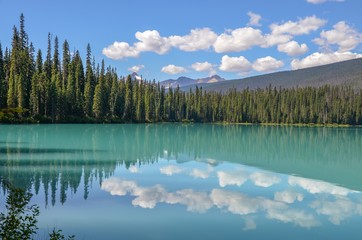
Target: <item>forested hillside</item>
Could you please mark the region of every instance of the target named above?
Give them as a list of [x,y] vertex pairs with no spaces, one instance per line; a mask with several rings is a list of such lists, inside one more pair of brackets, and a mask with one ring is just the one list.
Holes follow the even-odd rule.
[[[247,89],[245,88],[254,89],[260,88],[265,89],[270,85],[277,88],[314,87],[320,87],[326,85],[337,86],[341,85],[345,86],[349,86],[355,89],[362,89],[362,58],[350,60],[326,65],[291,71],[278,72],[257,76],[214,83],[204,84],[198,84],[198,86],[208,91],[221,91],[225,92],[231,88],[235,88],[238,90]],[[190,86],[186,87],[181,89],[188,89]],[[195,85],[190,87],[196,88]]]
[[155,81],[132,80],[130,76],[121,79],[114,68],[105,66],[103,60],[99,66],[92,56],[90,44],[87,48],[87,54],[84,63],[78,51],[71,55],[68,41],[64,41],[60,50],[58,38],[52,39],[48,33],[48,46],[44,55],[40,49],[36,51],[25,30],[24,16],[20,15],[20,29],[13,28],[12,46],[3,52],[0,44],[0,122],[106,122],[154,122],[173,121],[252,123],[309,123],[324,124],[328,123],[362,125],[362,90],[357,90],[350,86],[332,86],[321,84],[317,87],[291,88],[286,89],[276,87],[266,86],[261,89],[244,89],[238,92],[235,87],[224,91],[206,91],[198,86],[193,90],[182,91],[179,87],[167,90]]

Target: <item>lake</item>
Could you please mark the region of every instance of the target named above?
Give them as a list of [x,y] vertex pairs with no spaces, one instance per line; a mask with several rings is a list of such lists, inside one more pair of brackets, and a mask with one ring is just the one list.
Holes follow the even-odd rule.
[[[39,217],[39,238],[43,238],[55,227],[79,239],[274,239],[359,239],[362,217],[362,128],[325,128],[192,124],[126,124],[122,125],[0,125],[0,176],[18,187],[29,189],[34,194],[31,203],[39,205],[41,213]],[[0,207],[3,212],[6,192],[1,188]]]

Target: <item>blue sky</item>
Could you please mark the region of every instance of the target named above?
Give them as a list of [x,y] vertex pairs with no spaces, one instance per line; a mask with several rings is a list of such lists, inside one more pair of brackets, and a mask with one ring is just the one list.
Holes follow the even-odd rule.
[[24,13],[27,32],[36,49],[40,48],[45,52],[48,32],[58,36],[61,43],[67,39],[73,49],[80,50],[84,60],[87,42],[91,44],[93,54],[99,63],[103,58],[107,64],[116,67],[120,75],[126,75],[135,70],[145,78],[160,80],[185,76],[196,78],[217,74],[227,79],[232,79],[278,71],[294,69],[362,57],[362,20],[361,16],[362,0],[239,0],[205,1],[127,0],[118,1],[112,0],[97,1],[93,0],[63,1],[47,0],[0,0],[0,40],[4,48],[10,45],[13,24],[18,25],[20,13]]

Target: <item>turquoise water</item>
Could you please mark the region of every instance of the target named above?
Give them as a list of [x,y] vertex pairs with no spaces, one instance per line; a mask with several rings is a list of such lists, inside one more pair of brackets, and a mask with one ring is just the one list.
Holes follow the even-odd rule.
[[[40,239],[55,227],[63,229],[63,233],[76,235],[77,239],[271,239],[360,239],[359,232],[362,216],[362,128],[321,128],[220,125],[143,124],[132,125],[0,125],[0,176],[18,187],[29,189],[34,195],[31,202],[40,205],[39,232]],[[0,191],[0,209],[4,209],[5,193]]]

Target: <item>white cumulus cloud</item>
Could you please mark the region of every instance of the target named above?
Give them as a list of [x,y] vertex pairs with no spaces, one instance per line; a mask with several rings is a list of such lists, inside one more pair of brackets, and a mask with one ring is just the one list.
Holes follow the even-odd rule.
[[268,56],[266,57],[257,59],[253,64],[253,69],[259,72],[268,72],[276,70],[282,67],[284,64],[283,62],[274,58],[270,56]]
[[144,208],[155,208],[158,203],[177,204],[185,205],[188,211],[194,212],[198,212],[202,213],[213,207],[213,203],[210,198],[206,192],[198,192],[191,189],[185,189],[179,190],[175,192],[169,192],[162,186],[158,184],[150,187],[143,187],[139,186],[135,181],[131,181],[125,180],[118,178],[114,177],[105,180],[102,182],[101,189],[106,191],[113,195],[124,196],[128,194],[135,197],[132,201],[132,205],[137,206]]
[[132,57],[133,58],[137,57],[143,52],[154,52],[161,55],[164,54],[170,50],[171,46],[167,38],[161,37],[158,31],[154,30],[148,30],[143,32],[136,32],[135,36],[138,41],[132,46],[125,42],[115,42],[111,45],[103,49],[102,52],[104,55],[112,59],[118,60],[120,59]]
[[316,194],[325,193],[335,195],[346,196],[351,193],[356,192],[354,191],[349,189],[334,185],[330,183],[312,179],[302,178],[303,177],[290,176],[288,180],[288,183],[292,186],[298,186],[304,189],[312,194]]
[[218,68],[222,71],[229,72],[236,72],[243,73],[248,72],[252,69],[252,65],[246,58],[242,56],[238,57],[229,57],[228,55],[224,55],[222,58],[220,67]]
[[195,71],[202,72],[209,71],[211,71],[209,70],[213,68],[213,65],[211,63],[207,62],[197,62],[193,64],[192,63],[192,67]]
[[293,59],[291,63],[292,69],[300,69],[305,68],[322,65],[343,61],[354,59],[362,57],[362,54],[359,54],[350,52],[346,52],[340,53],[341,52],[324,53],[316,52],[302,59]]
[[220,187],[224,187],[229,185],[233,185],[240,186],[244,184],[248,179],[249,175],[246,171],[242,170],[235,170],[237,171],[230,172],[222,171],[218,171],[217,174],[219,182]]
[[299,201],[299,202],[303,201],[304,197],[303,194],[295,192],[295,191],[286,190],[286,191],[279,192],[275,192],[274,196],[274,200],[287,203],[290,204],[296,202],[294,201]]
[[289,42],[293,37],[293,36],[286,34],[276,35],[278,34],[268,34],[264,35],[264,43],[260,47],[267,48],[277,45],[283,44]]
[[236,192],[229,191],[222,189],[213,189],[210,195],[211,199],[215,206],[219,208],[223,208],[232,213],[245,216],[246,215],[262,212],[264,211],[267,218],[277,220],[286,223],[293,223],[297,225],[302,227],[309,228],[317,226],[320,224],[316,218],[313,215],[302,210],[295,209],[291,209],[288,205],[282,202],[270,200],[262,197],[252,197]]
[[260,21],[262,19],[261,15],[254,13],[250,11],[247,13],[250,18],[248,25],[251,26],[261,26]]
[[336,199],[332,201],[324,200],[317,200],[311,203],[311,207],[315,209],[318,214],[321,214],[327,216],[330,222],[336,225],[340,225],[342,221],[348,218],[349,217],[356,215],[362,215],[362,203],[358,202],[353,202],[348,199],[349,198],[341,197],[337,197]]
[[207,179],[212,171],[213,171],[213,168],[209,166],[208,167],[207,169],[199,169],[195,168],[191,170],[190,176],[192,176],[196,178],[203,179]]
[[208,75],[212,75],[216,74],[216,72],[214,68],[214,65],[208,62],[197,62],[191,65],[191,66],[195,71],[200,72],[207,72],[210,74]]
[[[179,35],[163,36],[156,30],[148,30],[135,33],[136,42],[132,44],[125,42],[116,42],[103,49],[102,53],[109,58],[116,59],[132,58],[139,57],[142,52],[153,52],[161,55],[165,54],[174,48],[189,52],[194,51],[204,51],[212,48],[216,53],[239,52],[247,50],[256,47],[267,48],[278,45],[278,50],[286,53],[291,56],[295,56],[306,52],[308,48],[305,43],[300,45],[296,42],[292,40],[294,36],[308,34],[313,31],[317,30],[328,22],[315,16],[310,16],[294,21],[289,21],[282,23],[276,23],[270,24],[270,33],[264,33],[259,29],[253,28],[260,25],[261,15],[252,12],[248,12],[250,20],[246,27],[227,30],[219,35],[209,28],[201,28],[191,29],[189,34],[185,35]],[[323,31],[320,38],[314,40],[318,45],[338,44],[342,50],[349,50],[361,41],[361,37],[358,33],[343,22],[338,23],[340,24],[335,25],[335,29],[330,31]],[[341,39],[343,33],[349,38]]]
[[216,41],[214,45],[214,48],[217,53],[234,52],[238,52],[250,49],[254,46],[262,45],[265,41],[261,30],[256,29],[249,27],[239,28],[231,31],[231,33],[224,33],[218,36]]
[[201,29],[192,29],[189,35],[181,36],[170,36],[168,39],[171,45],[180,49],[184,51],[190,51],[207,50],[213,45],[217,38],[217,34],[210,29],[208,28],[203,28]]
[[242,215],[246,215],[258,212],[261,207],[261,199],[259,200],[254,199],[246,195],[235,192],[225,190],[221,189],[213,189],[210,195],[211,198],[216,207],[221,208],[225,208],[230,212],[234,214]]
[[183,169],[177,166],[173,165],[170,165],[162,167],[161,166],[160,171],[161,173],[166,175],[171,176],[175,174],[181,173],[183,170]]
[[344,52],[344,51],[348,51],[356,48],[358,44],[362,43],[362,34],[360,33],[355,29],[354,29],[347,24],[343,21],[341,21],[334,25],[332,30],[326,31],[322,31],[320,34],[320,38],[317,38],[313,40],[315,43],[319,45],[327,48],[331,45],[336,45],[339,47],[339,51]]
[[177,74],[181,73],[186,72],[186,69],[185,68],[180,66],[176,66],[172,64],[162,67],[161,72],[163,72],[169,74]]
[[135,72],[137,73],[138,72],[146,66],[143,65],[137,65],[133,66],[129,68],[128,67],[128,71]]
[[325,25],[327,21],[319,18],[315,16],[309,16],[296,22],[290,21],[281,24],[277,24],[275,23],[270,25],[270,29],[272,30],[272,34],[274,35],[278,35],[289,34],[294,36],[299,35],[309,34],[311,32],[316,30]]
[[148,52],[146,51],[154,52],[161,55],[164,54],[169,51],[171,47],[169,43],[167,38],[161,37],[158,31],[154,30],[146,30],[148,31],[140,32],[136,32],[135,37],[140,41],[136,43],[135,44],[136,49],[140,51],[141,52]]
[[197,212],[202,213],[213,207],[213,203],[210,198],[206,192],[198,192],[191,189],[184,189],[177,191],[174,193],[169,193],[166,200],[166,203],[173,204],[181,204],[187,206],[187,210],[191,212]]
[[299,43],[295,41],[291,41],[286,43],[278,45],[278,50],[279,52],[283,52],[290,56],[296,56],[304,54],[309,50],[308,46],[304,43],[300,45]]
[[280,182],[281,180],[280,178],[274,175],[269,173],[257,172],[250,175],[250,179],[256,186],[265,187],[269,187]]
[[293,223],[299,226],[306,228],[316,227],[316,226],[320,225],[320,223],[313,215],[302,210],[292,209],[272,208],[267,210],[267,218],[278,220],[284,223]]
[[102,53],[109,58],[116,60],[120,60],[120,59],[132,57],[133,58],[137,57],[140,55],[140,51],[135,48],[134,46],[130,46],[128,43],[124,42],[117,42],[117,41],[102,50]]

